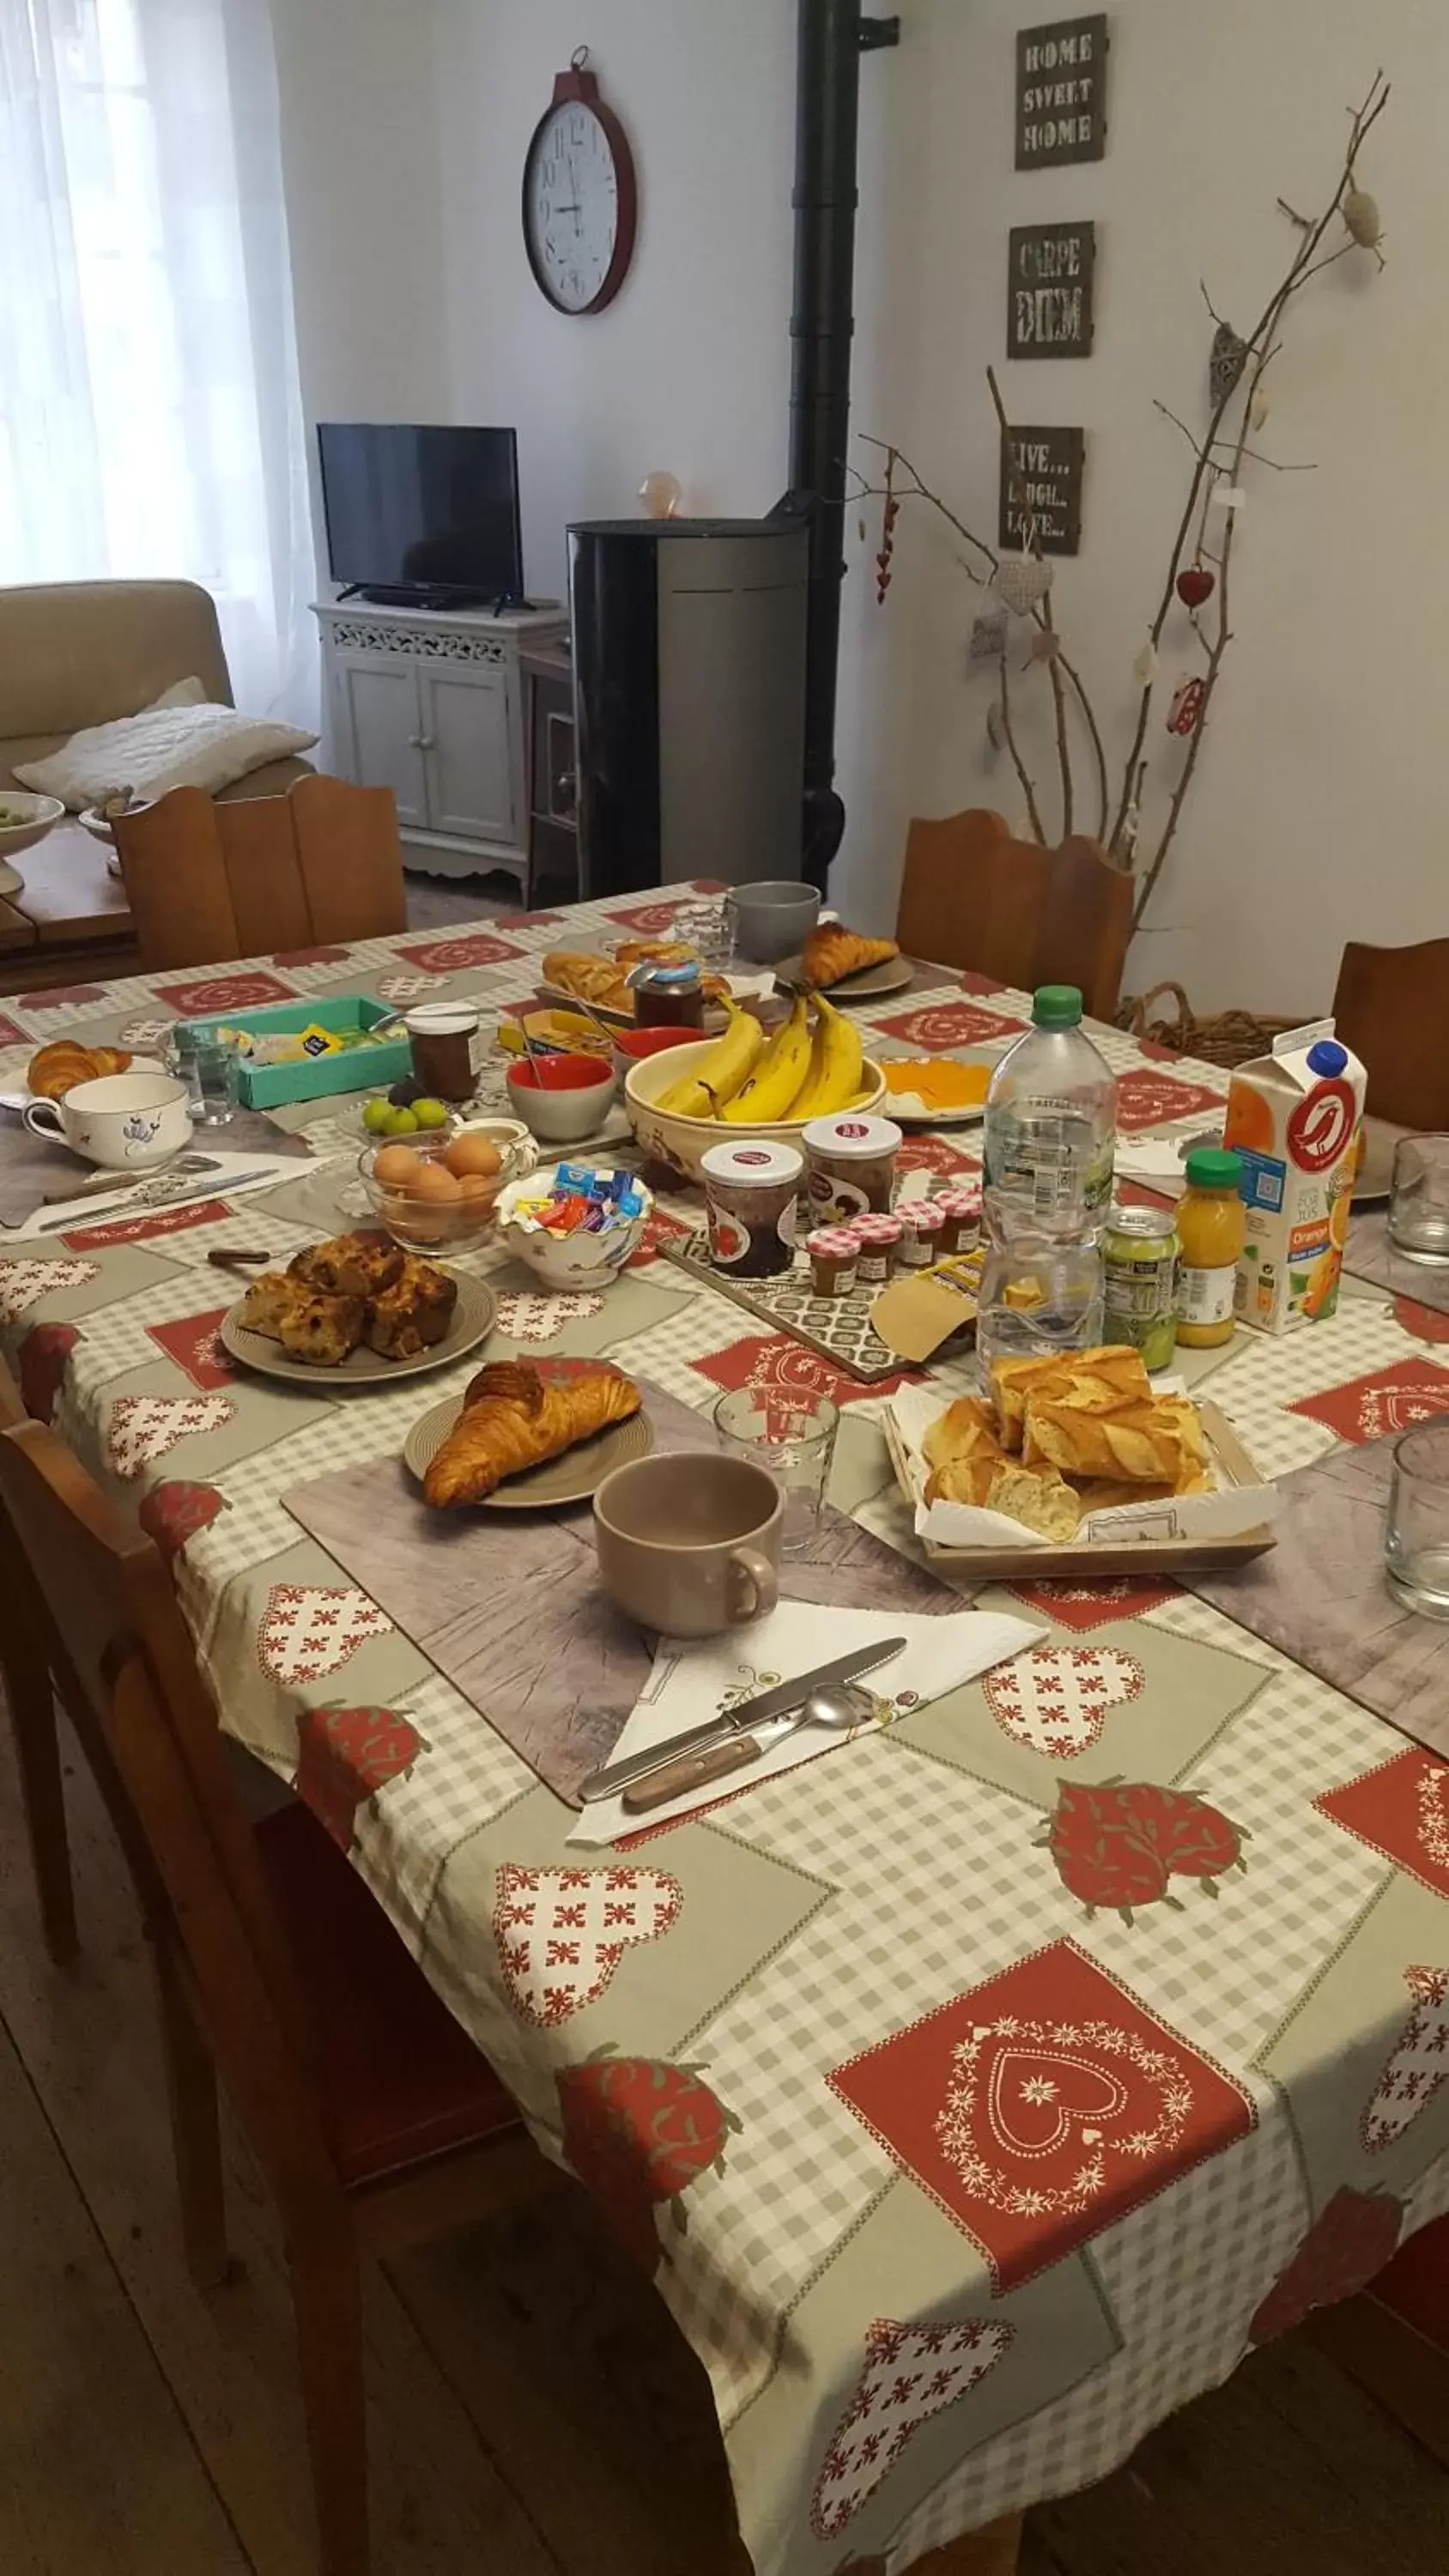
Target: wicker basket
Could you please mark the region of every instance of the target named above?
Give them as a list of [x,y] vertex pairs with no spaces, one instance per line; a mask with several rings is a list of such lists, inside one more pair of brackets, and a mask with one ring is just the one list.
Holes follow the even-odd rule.
[[[1199,1019],[1194,1015],[1183,987],[1167,980],[1139,999],[1124,1001],[1117,1014],[1117,1025],[1137,1038],[1147,1040],[1178,1053],[1229,1069],[1270,1052],[1274,1037],[1300,1024],[1296,1016],[1263,1018],[1243,1010],[1229,1011]],[[1153,1009],[1164,996],[1173,997],[1175,1016],[1152,1018]]]

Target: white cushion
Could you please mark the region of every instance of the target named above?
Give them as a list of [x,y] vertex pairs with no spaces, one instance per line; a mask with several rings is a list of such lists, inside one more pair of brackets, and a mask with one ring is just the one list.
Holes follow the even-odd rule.
[[58,752],[13,771],[18,783],[61,798],[70,811],[79,812],[126,788],[140,801],[153,801],[175,787],[192,783],[213,794],[258,767],[312,749],[319,736],[274,720],[248,717],[228,707],[205,702],[198,679],[179,682],[138,715],[79,731]]

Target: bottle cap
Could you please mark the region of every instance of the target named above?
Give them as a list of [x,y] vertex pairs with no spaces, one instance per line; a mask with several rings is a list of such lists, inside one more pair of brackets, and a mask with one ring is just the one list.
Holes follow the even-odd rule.
[[1310,1070],[1328,1079],[1343,1074],[1348,1060],[1346,1050],[1333,1039],[1325,1039],[1317,1042],[1309,1051],[1307,1061]]
[[1083,1015],[1083,1001],[1080,989],[1065,985],[1045,985],[1036,989],[1033,1001],[1033,1022],[1037,1027],[1062,1028],[1079,1025]]
[[1210,1190],[1237,1191],[1241,1183],[1244,1168],[1238,1153],[1215,1147],[1203,1147],[1193,1151],[1186,1159],[1186,1176],[1189,1186]]

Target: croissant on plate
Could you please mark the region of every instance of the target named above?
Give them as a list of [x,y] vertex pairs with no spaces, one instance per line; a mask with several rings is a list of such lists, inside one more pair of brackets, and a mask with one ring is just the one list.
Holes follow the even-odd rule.
[[34,1096],[58,1100],[70,1089],[83,1082],[126,1072],[134,1061],[128,1052],[110,1047],[83,1047],[73,1040],[59,1040],[42,1047],[32,1059],[27,1074],[28,1088]]
[[430,1462],[424,1481],[425,1498],[437,1509],[459,1508],[486,1499],[503,1480],[560,1454],[604,1429],[639,1412],[642,1400],[638,1387],[621,1372],[609,1366],[565,1379],[546,1379],[531,1363],[508,1361],[485,1365],[465,1392],[463,1412]]
[[828,988],[857,972],[899,956],[899,944],[891,939],[871,938],[853,932],[838,921],[818,922],[806,939],[802,953],[802,965],[806,981],[818,988]]

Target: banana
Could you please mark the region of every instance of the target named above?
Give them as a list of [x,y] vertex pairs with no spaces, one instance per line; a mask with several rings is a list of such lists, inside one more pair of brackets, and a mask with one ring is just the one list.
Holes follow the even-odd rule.
[[788,1113],[792,1121],[833,1114],[850,1105],[861,1086],[863,1046],[857,1025],[818,994],[814,998],[818,1018],[808,1077]]
[[811,1045],[805,996],[799,994],[788,1019],[769,1042],[748,1080],[720,1112],[726,1122],[743,1125],[776,1123],[786,1117],[808,1071]]
[[655,1105],[662,1113],[712,1120],[722,1115],[722,1109],[746,1081],[765,1050],[766,1040],[760,1021],[728,1000],[729,1025],[694,1071],[671,1086]]

